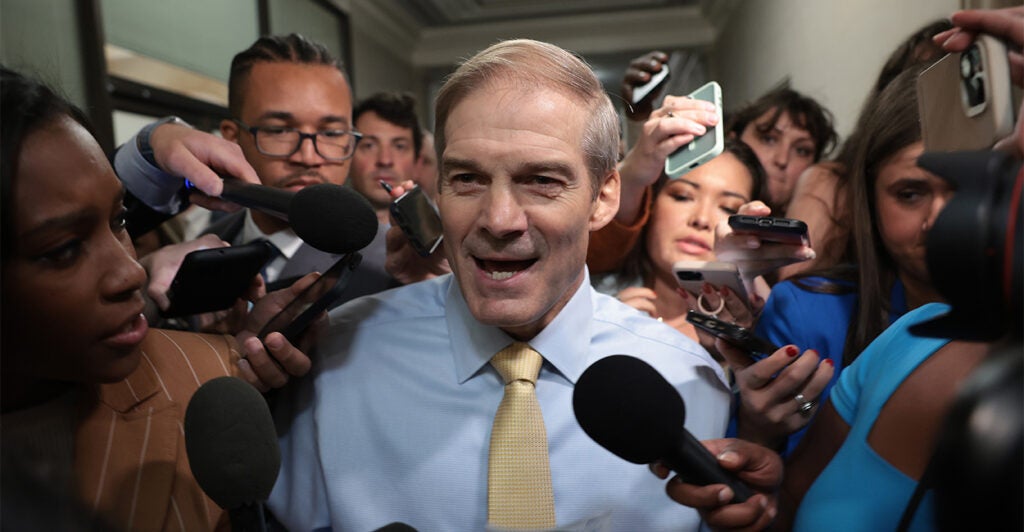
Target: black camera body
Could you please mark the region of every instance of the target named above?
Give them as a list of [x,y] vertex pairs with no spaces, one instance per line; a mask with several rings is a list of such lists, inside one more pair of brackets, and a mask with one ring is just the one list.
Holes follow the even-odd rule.
[[1002,337],[1009,332],[1019,339],[1024,318],[1024,207],[1024,173],[1021,160],[1009,154],[996,151],[925,153],[918,160],[919,166],[956,185],[956,194],[938,216],[926,239],[927,263],[932,283],[952,307],[952,312],[912,328],[913,334],[976,341],[991,341]]

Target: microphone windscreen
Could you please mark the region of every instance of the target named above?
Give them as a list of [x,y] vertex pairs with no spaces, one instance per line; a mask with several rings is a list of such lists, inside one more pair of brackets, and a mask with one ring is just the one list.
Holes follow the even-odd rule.
[[325,252],[339,254],[354,252],[366,247],[376,235],[378,223],[374,210],[368,201],[355,190],[338,185],[325,183],[304,187],[294,195],[288,214],[289,222],[296,235],[311,246]]
[[573,396],[573,408],[580,426],[596,442],[621,458],[637,464],[647,464],[673,454],[684,434],[685,405],[677,390],[652,367],[638,358],[625,355],[612,355],[599,360],[586,369],[575,385]]
[[204,383],[194,394],[187,407],[184,423],[186,450],[193,475],[205,493],[220,507],[229,510],[264,501],[268,498],[278,476],[280,465],[280,451],[273,421],[268,407],[262,395],[246,382],[234,377],[220,377]]

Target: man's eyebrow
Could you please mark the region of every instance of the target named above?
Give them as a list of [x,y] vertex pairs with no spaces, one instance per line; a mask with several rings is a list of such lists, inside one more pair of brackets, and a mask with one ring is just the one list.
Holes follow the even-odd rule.
[[[267,111],[259,116],[258,120],[276,119],[286,121],[294,121],[295,117],[293,114],[285,111]],[[319,118],[318,123],[326,123],[339,122],[348,123],[348,117],[337,115],[327,115]]]
[[[516,166],[513,173],[516,175],[552,173],[565,176],[573,176],[575,172],[570,164],[557,161],[540,161],[538,162],[525,162]],[[465,170],[477,172],[481,171],[481,166],[474,161],[467,159],[444,157],[441,162],[441,167],[444,172],[455,170]]]
[[474,161],[467,159],[463,159],[448,157],[447,156],[442,158],[441,163],[441,168],[444,173],[451,170],[462,170],[479,171],[480,167]]

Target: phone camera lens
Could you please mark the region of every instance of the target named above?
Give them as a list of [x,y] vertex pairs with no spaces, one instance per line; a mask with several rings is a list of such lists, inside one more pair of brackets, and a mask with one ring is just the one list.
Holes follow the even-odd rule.
[[698,271],[679,271],[677,274],[679,279],[683,281],[699,281],[703,280],[703,274]]

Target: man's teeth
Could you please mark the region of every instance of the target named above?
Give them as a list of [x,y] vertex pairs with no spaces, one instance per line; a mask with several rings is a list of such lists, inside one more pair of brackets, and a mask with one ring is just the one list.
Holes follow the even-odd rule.
[[507,279],[511,277],[516,273],[515,271],[507,272],[495,271],[490,272],[486,272],[489,277],[494,280],[503,280]]

